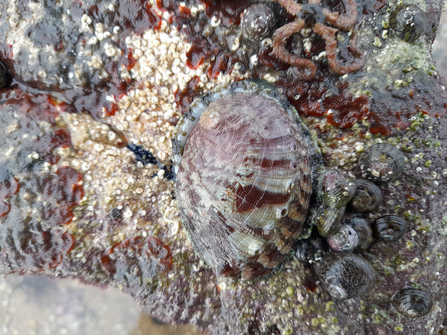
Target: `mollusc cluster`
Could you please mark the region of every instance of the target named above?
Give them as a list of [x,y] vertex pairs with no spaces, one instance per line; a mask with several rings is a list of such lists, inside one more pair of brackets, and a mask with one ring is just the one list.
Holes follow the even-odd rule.
[[[176,193],[181,219],[196,251],[218,275],[237,277],[249,280],[261,277],[278,268],[282,262],[293,255],[301,262],[309,264],[317,276],[321,287],[336,299],[347,299],[364,295],[374,287],[377,275],[372,265],[358,253],[368,249],[374,238],[386,242],[394,242],[403,236],[408,229],[408,223],[402,218],[395,215],[386,215],[370,223],[364,217],[365,213],[377,211],[382,202],[382,193],[378,186],[395,181],[401,176],[405,166],[405,156],[395,147],[386,143],[374,144],[364,150],[358,164],[364,179],[357,179],[347,172],[324,168],[322,157],[315,140],[285,97],[273,86],[263,80],[244,80],[225,85],[194,101],[189,110],[180,120],[173,140],[174,168],[176,175]],[[432,304],[429,294],[417,289],[403,289],[392,297],[393,306],[406,317],[422,316],[430,311]]]

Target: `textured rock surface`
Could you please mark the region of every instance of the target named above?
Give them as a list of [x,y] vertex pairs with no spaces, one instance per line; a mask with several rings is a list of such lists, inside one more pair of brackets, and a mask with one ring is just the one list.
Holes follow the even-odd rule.
[[[445,94],[444,82],[438,77],[430,53],[430,47],[441,9],[440,2],[416,3],[427,13],[428,31],[411,44],[399,39],[387,26],[388,13],[396,8],[396,3],[368,1],[358,2],[357,43],[366,54],[367,63],[360,72],[341,77],[331,73],[324,56],[325,43],[309,33],[307,55],[318,58],[316,79],[309,83],[294,79],[287,66],[269,55],[269,47],[238,39],[239,25],[238,17],[245,2],[175,1],[163,0],[157,4],[125,1],[113,4],[88,1],[52,6],[43,1],[7,1],[2,4],[0,56],[15,77],[12,86],[1,90],[0,175],[0,273],[25,272],[77,277],[89,283],[117,286],[132,295],[146,311],[166,322],[195,324],[211,333],[282,334],[397,334],[403,331],[412,334],[437,334],[444,319],[446,281],[446,186],[445,153],[447,144]],[[384,196],[381,208],[366,218],[371,221],[380,216],[393,214],[405,217],[410,225],[408,232],[395,243],[374,242],[363,255],[378,272],[378,281],[372,292],[363,297],[337,302],[320,289],[311,271],[292,259],[270,276],[254,282],[218,278],[195,254],[180,222],[173,192],[173,181],[169,179],[170,138],[180,110],[184,110],[193,98],[221,83],[245,76],[261,77],[277,84],[298,109],[309,128],[318,138],[326,166],[348,170],[358,177],[362,174],[356,163],[364,148],[375,142],[388,142],[396,145],[408,159],[403,176],[391,184],[380,186]],[[433,308],[424,318],[410,319],[397,313],[389,304],[392,294],[407,286],[424,290],[432,296]],[[340,56],[350,62],[349,37],[340,33]],[[274,7],[279,26],[294,19],[275,3]],[[116,25],[125,31],[112,39]],[[103,35],[110,31],[111,49]],[[128,150],[129,143],[142,147],[137,150]],[[82,73],[87,73],[90,81],[83,81]],[[341,3],[330,3],[332,11]],[[82,31],[83,21],[90,28]]]

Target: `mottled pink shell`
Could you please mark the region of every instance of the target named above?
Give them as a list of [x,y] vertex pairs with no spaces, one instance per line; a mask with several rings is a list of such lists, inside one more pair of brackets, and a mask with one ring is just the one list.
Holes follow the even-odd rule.
[[214,268],[217,273],[230,276],[240,276],[248,280],[265,274],[281,263],[295,242],[305,221],[312,188],[308,145],[297,122],[274,99],[254,93],[240,92],[224,96],[209,104],[192,130],[187,139],[177,176],[176,194],[182,220],[196,249],[206,263]]

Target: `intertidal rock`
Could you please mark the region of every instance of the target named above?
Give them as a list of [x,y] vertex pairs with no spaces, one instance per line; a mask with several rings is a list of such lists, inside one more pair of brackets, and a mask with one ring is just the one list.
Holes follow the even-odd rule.
[[[185,0],[123,1],[113,4],[94,0],[53,2],[11,0],[0,3],[0,59],[13,79],[0,89],[0,148],[0,273],[20,272],[82,278],[86,283],[117,286],[132,295],[147,312],[168,323],[192,323],[210,334],[362,334],[439,333],[445,316],[447,277],[445,230],[447,195],[447,170],[445,166],[447,135],[445,82],[437,74],[429,51],[442,7],[441,1],[410,4],[424,9],[424,31],[417,31],[417,38],[403,38],[395,31],[391,14],[403,8],[392,1],[338,1],[314,3],[297,16],[289,13],[302,7],[294,1],[268,1],[276,23],[262,32],[263,40],[245,38],[241,21],[245,8],[264,1]],[[348,202],[345,215],[359,215],[369,222],[391,215],[403,218],[408,225],[400,238],[390,243],[375,238],[366,251],[354,249],[352,255],[340,250],[334,260],[315,229],[307,234],[321,242],[300,242],[298,252],[292,248],[282,264],[267,275],[254,280],[220,277],[196,254],[180,219],[171,162],[175,157],[170,143],[178,120],[193,101],[218,86],[246,78],[260,78],[270,82],[296,108],[322,154],[324,170],[338,170],[358,179],[370,178],[380,192],[380,202],[357,214]],[[385,184],[372,177],[390,171],[379,158],[363,171],[359,163],[360,155],[371,147],[385,143],[405,157],[405,168]],[[326,270],[339,259],[360,259],[378,275],[358,286],[346,286],[338,270],[334,282],[313,263],[324,262]],[[306,227],[316,223],[319,206],[326,206],[322,190],[310,196]],[[407,303],[408,289],[424,292],[422,304]],[[348,294],[340,301],[329,294],[334,283]],[[288,52],[276,57],[272,50],[274,38]],[[308,60],[306,68],[291,62],[297,59]],[[290,39],[279,35],[290,27]],[[283,61],[288,54],[296,57]]]

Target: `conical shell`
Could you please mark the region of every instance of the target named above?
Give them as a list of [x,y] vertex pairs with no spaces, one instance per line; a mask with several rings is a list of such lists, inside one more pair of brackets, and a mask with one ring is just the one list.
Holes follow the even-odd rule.
[[402,175],[405,167],[405,156],[398,148],[388,143],[376,143],[367,148],[362,154],[359,159],[359,165],[364,174],[372,181],[379,184],[386,184],[394,181]]
[[375,284],[377,278],[377,274],[370,263],[360,256],[350,253],[338,252],[340,253],[328,253],[324,256],[322,261],[315,263],[315,270],[321,285],[333,298],[343,300],[361,296],[369,292]]
[[401,314],[409,318],[413,318],[425,316],[427,314],[432,310],[433,305],[433,301],[430,295],[424,291],[419,289],[411,288],[405,288],[395,293],[392,297],[392,304],[395,309]]
[[244,278],[253,278],[278,265],[290,250],[305,220],[312,187],[308,147],[299,125],[275,99],[253,93],[237,92],[224,96],[209,104],[188,137],[177,175],[177,198],[183,222],[197,251],[201,254],[206,263],[223,275],[237,275],[242,272]]

